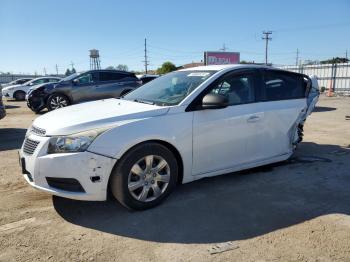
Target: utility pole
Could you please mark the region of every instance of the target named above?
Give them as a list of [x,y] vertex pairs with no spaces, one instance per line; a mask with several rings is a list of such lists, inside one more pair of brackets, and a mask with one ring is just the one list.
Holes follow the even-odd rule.
[[347,60],[348,58],[348,50],[346,48],[345,57]]
[[72,71],[74,67],[74,64],[71,60],[70,66],[71,64]]
[[56,63],[55,67],[56,71],[56,75],[58,76],[58,65]]
[[265,36],[261,38],[266,41],[265,48],[265,63],[267,66],[268,62],[268,41],[272,40],[272,38],[268,36],[272,34],[272,31],[263,31],[263,33]]
[[145,37],[144,44],[144,62],[143,60],[145,69],[145,74],[149,73],[148,72],[148,67],[149,63],[147,53],[147,40]]
[[45,67],[43,68],[44,76],[48,75],[47,74],[46,69]]
[[227,49],[228,48],[224,45],[226,44],[224,43],[222,48],[218,50],[225,52]]
[[296,66],[298,66],[299,58],[299,50],[297,47],[296,56]]

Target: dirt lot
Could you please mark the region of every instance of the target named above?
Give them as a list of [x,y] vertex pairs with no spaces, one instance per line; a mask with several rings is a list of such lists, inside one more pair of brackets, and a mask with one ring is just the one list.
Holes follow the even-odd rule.
[[[346,121],[346,115],[350,115],[350,98],[323,98],[306,124],[304,141],[297,150],[294,159],[280,164],[203,180],[180,186],[161,206],[144,212],[128,211],[112,200],[105,202],[81,202],[54,197],[31,188],[21,176],[17,155],[27,128],[37,116],[27,109],[24,102],[6,102],[8,115],[0,123],[0,261],[191,261],[350,261],[350,119]],[[234,249],[216,254],[210,254],[209,250],[220,242],[227,247],[230,240]]]

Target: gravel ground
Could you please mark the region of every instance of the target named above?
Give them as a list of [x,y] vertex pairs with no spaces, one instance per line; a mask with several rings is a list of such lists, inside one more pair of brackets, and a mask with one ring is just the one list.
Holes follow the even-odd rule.
[[[279,164],[202,180],[180,186],[160,207],[141,212],[128,211],[113,200],[105,202],[82,202],[54,197],[31,188],[21,176],[17,155],[27,128],[37,116],[27,109],[24,102],[7,101],[7,116],[0,121],[0,261],[227,261],[350,261],[350,120],[345,119],[350,113],[350,98],[340,97],[328,98],[322,97],[315,111],[307,121],[304,139],[297,150],[293,159]],[[213,248],[220,253],[214,254],[209,253]]]

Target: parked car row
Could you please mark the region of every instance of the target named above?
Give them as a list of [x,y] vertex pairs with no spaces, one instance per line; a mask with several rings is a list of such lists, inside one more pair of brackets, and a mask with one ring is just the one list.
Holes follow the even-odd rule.
[[27,103],[29,108],[36,112],[38,112],[46,108],[50,111],[73,104],[89,101],[110,98],[116,98],[124,95],[142,85],[142,82],[132,73],[123,71],[111,70],[92,70],[86,72],[76,73],[65,78],[56,83],[43,84],[30,89],[27,95]]
[[40,84],[47,83],[53,83],[57,82],[62,78],[56,77],[41,77],[33,79],[32,79],[28,81],[24,81],[27,79],[20,79],[20,81],[17,81],[16,84],[7,86],[2,88],[2,95],[5,97],[17,100],[24,100],[27,92],[28,92],[30,88]]
[[31,78],[19,78],[21,79],[17,79],[5,84],[1,84],[1,88],[2,88],[15,85],[20,85],[24,84],[24,83],[29,81],[33,79]]
[[[99,72],[91,71],[69,77],[52,86],[43,94],[41,103],[51,106],[60,105],[64,100],[66,104],[92,99],[92,95],[96,98],[116,97],[133,90],[120,98],[114,98],[84,103],[53,111],[37,118],[29,129],[20,152],[20,160],[23,175],[29,184],[36,188],[52,194],[73,199],[101,201],[106,200],[109,192],[123,205],[132,209],[146,209],[158,205],[172,192],[178,183],[187,183],[201,178],[213,176],[285,160],[289,158],[302,138],[303,124],[315,105],[317,92],[310,92],[315,83],[308,76],[264,66],[250,65],[224,65],[220,66],[205,66],[177,71],[162,76],[140,87],[135,75],[118,72]],[[112,82],[117,82],[121,89],[109,88]]]
[[34,79],[25,78],[16,80],[3,87],[2,94],[5,97],[18,100],[22,100],[26,99],[28,107],[33,111],[37,113],[46,108],[50,111],[73,104],[89,101],[110,98],[116,98],[124,95],[138,87],[158,77],[157,75],[142,75],[138,78],[132,73],[123,71],[111,70],[93,70],[74,74],[62,79],[57,77],[42,77]]

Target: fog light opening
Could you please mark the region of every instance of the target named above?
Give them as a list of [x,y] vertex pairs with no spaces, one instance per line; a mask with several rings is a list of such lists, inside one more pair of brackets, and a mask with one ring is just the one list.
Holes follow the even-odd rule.
[[91,176],[90,178],[93,183],[98,182],[102,181],[101,180],[100,176]]

